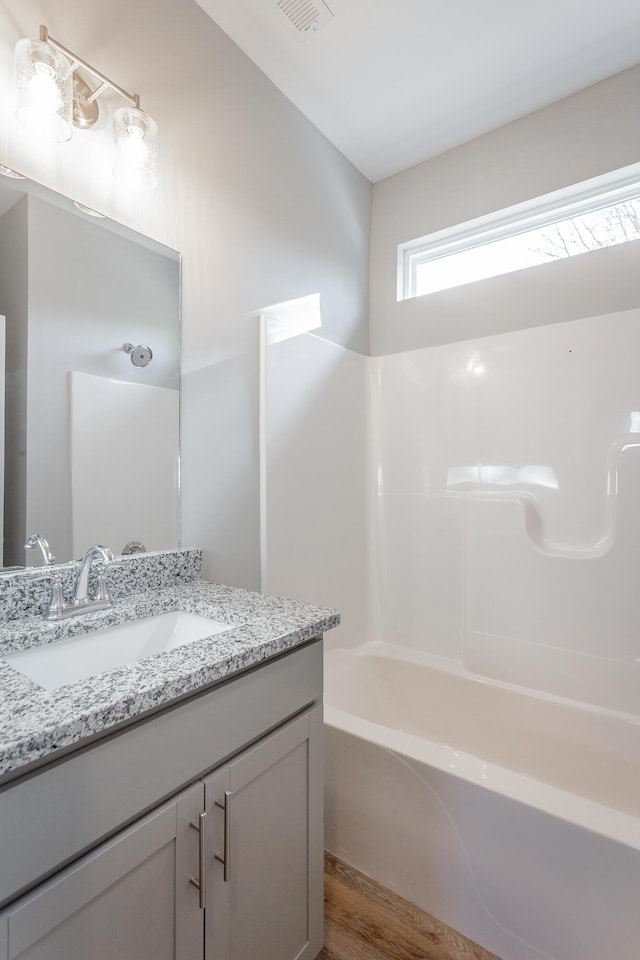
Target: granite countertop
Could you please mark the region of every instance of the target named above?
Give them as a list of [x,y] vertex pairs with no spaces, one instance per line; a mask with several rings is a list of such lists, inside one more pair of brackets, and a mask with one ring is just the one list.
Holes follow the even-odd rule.
[[[49,624],[38,616],[4,622],[0,627],[0,777],[17,775],[23,767],[57,754],[121,724],[199,690],[293,648],[338,625],[340,616],[333,610],[196,580],[192,582],[118,599],[111,609]],[[239,625],[213,636],[53,690],[49,692],[13,668],[2,657],[18,651],[138,619],[179,610]]]

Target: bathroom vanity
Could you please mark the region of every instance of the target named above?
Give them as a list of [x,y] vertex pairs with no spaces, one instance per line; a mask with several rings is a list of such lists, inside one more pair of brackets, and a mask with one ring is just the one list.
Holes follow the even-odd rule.
[[[199,581],[188,565],[176,579],[166,572],[167,554],[127,559],[135,575],[162,556],[161,589],[123,594],[109,611],[68,623],[36,627],[32,618],[5,621],[0,629],[0,777],[0,960],[113,960],[114,956],[135,960],[196,960],[312,960],[322,947],[322,633],[339,622],[336,612]],[[16,651],[82,637],[94,631],[178,610],[231,625],[218,634],[46,691],[1,658]]]

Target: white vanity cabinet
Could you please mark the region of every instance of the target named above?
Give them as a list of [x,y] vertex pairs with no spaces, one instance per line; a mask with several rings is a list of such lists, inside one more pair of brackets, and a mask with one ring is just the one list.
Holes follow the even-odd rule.
[[[323,894],[321,643],[317,641],[146,720],[0,791],[0,890],[31,888],[0,911],[0,960],[313,960],[322,946]],[[54,875],[35,886],[32,880],[45,873]],[[138,819],[128,816],[133,801],[138,805]],[[53,874],[51,865],[66,861],[73,861]],[[174,792],[167,800],[166,784],[173,778]],[[114,831],[116,822],[129,824]]]

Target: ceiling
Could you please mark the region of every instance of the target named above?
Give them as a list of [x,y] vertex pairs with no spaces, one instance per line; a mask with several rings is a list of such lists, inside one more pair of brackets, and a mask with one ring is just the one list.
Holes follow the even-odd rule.
[[[197,0],[201,7],[363,174],[376,182],[640,62],[640,3],[636,0],[325,0],[333,15],[314,32],[299,34],[278,6],[278,0]],[[323,0],[299,0],[297,7],[314,5],[322,11]]]

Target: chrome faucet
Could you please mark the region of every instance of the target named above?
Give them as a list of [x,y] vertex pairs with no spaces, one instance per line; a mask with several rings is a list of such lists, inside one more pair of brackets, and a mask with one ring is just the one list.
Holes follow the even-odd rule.
[[51,596],[45,618],[49,620],[59,620],[109,608],[112,604],[107,587],[104,573],[99,573],[96,588],[92,595],[89,595],[89,580],[93,559],[101,559],[107,564],[113,563],[115,558],[110,548],[100,545],[94,545],[87,550],[82,560],[76,580],[71,604],[65,604],[61,581],[55,578],[53,582]]
[[44,565],[53,565],[56,561],[50,549],[48,541],[38,533],[29,537],[24,545],[25,550],[39,548],[42,554]]
[[88,598],[88,585],[92,562],[96,558],[101,558],[108,564],[113,562],[115,558],[111,549],[101,545],[94,545],[87,550],[83,558],[75,583],[72,604],[76,606],[105,601],[107,606],[111,605],[106,585],[104,574],[99,574],[97,589],[94,597]]

